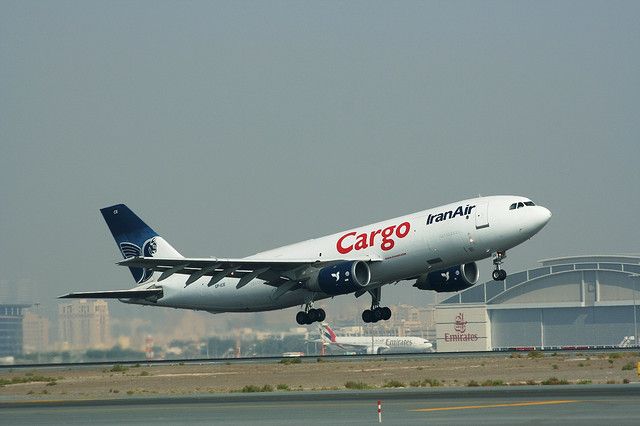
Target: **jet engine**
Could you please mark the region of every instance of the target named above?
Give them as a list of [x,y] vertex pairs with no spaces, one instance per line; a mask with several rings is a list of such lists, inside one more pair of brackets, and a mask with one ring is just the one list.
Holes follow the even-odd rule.
[[371,277],[370,269],[367,263],[363,261],[345,261],[320,269],[317,274],[307,281],[306,288],[313,291],[323,292],[330,295],[348,294],[359,290],[368,285]]
[[473,286],[477,281],[479,277],[479,270],[475,262],[455,266],[444,270],[436,271],[422,275],[418,278],[413,286],[421,290],[432,290],[438,292],[456,292]]

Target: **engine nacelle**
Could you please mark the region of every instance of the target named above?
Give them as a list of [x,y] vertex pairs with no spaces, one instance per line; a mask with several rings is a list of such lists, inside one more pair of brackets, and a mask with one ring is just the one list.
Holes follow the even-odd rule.
[[307,283],[306,288],[313,291],[322,292],[332,295],[336,295],[352,293],[359,290],[368,285],[371,277],[370,269],[367,263],[362,261],[346,261],[325,267],[319,270],[316,276],[312,277]]
[[479,270],[475,262],[465,264],[456,266],[445,270],[437,271],[422,275],[418,278],[413,286],[421,290],[430,290],[438,292],[456,292],[471,287],[478,281],[479,275]]

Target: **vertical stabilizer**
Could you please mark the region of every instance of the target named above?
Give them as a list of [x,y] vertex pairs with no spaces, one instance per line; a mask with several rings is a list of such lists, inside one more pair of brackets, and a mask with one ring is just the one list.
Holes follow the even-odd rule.
[[[184,257],[144,222],[124,204],[117,204],[100,210],[115,240],[124,259],[131,257],[152,257],[179,258]],[[136,267],[129,267],[136,283],[140,284],[149,280],[153,274],[153,270]]]
[[322,325],[324,330],[323,329],[324,338],[331,342],[335,343],[336,341],[336,335],[334,332],[327,323],[323,323]]

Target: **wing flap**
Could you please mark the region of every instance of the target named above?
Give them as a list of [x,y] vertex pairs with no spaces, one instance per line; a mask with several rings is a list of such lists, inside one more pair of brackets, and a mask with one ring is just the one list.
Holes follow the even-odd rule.
[[73,292],[57,297],[60,298],[79,298],[88,299],[92,298],[109,299],[144,299],[152,297],[157,298],[161,298],[163,295],[163,290],[159,288],[153,288],[151,289],[118,290],[83,292]]
[[291,272],[297,270],[305,269],[305,267],[321,267],[339,262],[360,260],[370,262],[380,262],[382,258],[372,258],[367,256],[344,259],[293,259],[211,258],[168,258],[146,257],[130,257],[119,262],[118,265],[129,267],[136,267],[148,269],[161,273],[159,281],[175,274],[189,275],[186,286],[205,276],[211,276],[210,285],[226,277],[242,278],[248,276],[242,283],[241,287],[253,278],[258,278],[271,282],[285,282],[293,279]]

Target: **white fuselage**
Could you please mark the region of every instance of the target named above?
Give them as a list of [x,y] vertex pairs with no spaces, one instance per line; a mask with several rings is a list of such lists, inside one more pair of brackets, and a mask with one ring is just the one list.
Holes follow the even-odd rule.
[[[246,259],[322,259],[351,258],[355,255],[371,259],[370,265],[371,277],[370,284],[394,282],[413,278],[429,272],[483,259],[498,251],[505,251],[518,245],[535,235],[547,222],[551,214],[546,208],[538,206],[510,210],[509,206],[514,203],[529,200],[518,196],[490,196],[465,200],[380,222],[278,248],[253,255]],[[273,310],[299,305],[333,296],[324,293],[301,289],[290,291],[278,297],[274,295],[277,289],[256,278],[242,288],[235,288],[239,279],[228,277],[209,287],[209,277],[204,277],[185,288],[186,277],[176,274],[158,283],[163,288],[164,296],[154,305],[204,310],[214,313],[221,312],[243,312]]]
[[428,340],[419,337],[411,336],[402,337],[396,336],[346,336],[342,337],[336,337],[334,341],[328,343],[331,345],[335,345],[344,349],[354,348],[358,351],[363,351],[370,354],[387,353],[429,352],[433,350],[432,344]]

